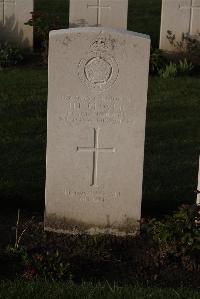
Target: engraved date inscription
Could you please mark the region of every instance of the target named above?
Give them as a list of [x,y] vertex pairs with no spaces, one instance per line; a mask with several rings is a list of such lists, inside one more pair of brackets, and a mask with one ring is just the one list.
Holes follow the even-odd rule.
[[64,192],[67,199],[70,200],[77,200],[85,202],[96,202],[96,203],[100,202],[104,202],[108,200],[116,201],[120,199],[121,195],[122,194],[118,191],[114,192],[108,192],[96,190],[80,191],[73,190],[65,188]]
[[86,122],[94,122],[101,124],[107,123],[112,124],[129,123],[131,120],[130,116],[132,111],[131,110],[131,103],[127,101],[125,102],[123,98],[115,97],[81,97],[77,96],[73,97],[71,96],[67,96],[62,98],[65,104],[64,104],[66,108],[63,115],[59,118],[64,121],[68,124],[70,123],[72,124]]

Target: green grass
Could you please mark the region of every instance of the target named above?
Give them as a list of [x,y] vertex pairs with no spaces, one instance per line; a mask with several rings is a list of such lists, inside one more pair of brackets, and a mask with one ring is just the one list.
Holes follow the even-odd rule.
[[[147,118],[143,196],[143,213],[147,214],[164,213],[182,203],[194,202],[195,198],[194,191],[197,185],[198,160],[200,140],[200,116],[199,94],[200,78],[186,77],[166,80],[154,77],[149,80],[149,88]],[[0,162],[2,169],[0,185],[1,202],[10,207],[10,202],[14,208],[21,205],[28,207],[43,207],[44,201],[45,177],[46,124],[47,78],[47,70],[39,68],[32,69],[26,68],[17,68],[0,72],[0,117],[1,121],[0,128],[1,150]]]
[[181,288],[179,289],[174,289],[146,288],[130,286],[120,287],[116,286],[112,286],[108,284],[103,285],[101,284],[83,283],[82,285],[78,286],[72,283],[50,283],[43,281],[26,282],[20,281],[10,282],[0,282],[0,299],[9,299],[13,298],[18,299],[31,299],[63,299],[80,299],[140,299],[150,298],[157,299],[169,299],[167,298],[176,299],[189,299],[196,299],[200,298],[200,292],[190,289]]
[[45,162],[46,132],[46,113],[47,91],[47,70],[37,69],[18,69],[8,70],[0,72],[0,127],[1,149],[0,163],[1,167],[0,188],[1,201],[8,207],[11,202],[14,208],[25,202],[31,205],[43,203],[44,199]]
[[200,78],[185,77],[165,80],[159,78],[150,78],[149,87],[147,116],[145,158],[144,170],[143,203],[143,209],[154,212],[161,210],[163,214],[173,208],[180,203],[194,203],[196,196],[194,192],[197,186],[198,162],[200,139],[199,141],[200,131],[200,117],[199,94]]

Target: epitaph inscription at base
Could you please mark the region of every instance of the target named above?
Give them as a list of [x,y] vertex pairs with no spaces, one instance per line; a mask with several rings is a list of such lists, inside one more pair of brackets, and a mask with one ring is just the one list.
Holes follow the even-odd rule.
[[138,229],[141,209],[145,128],[149,57],[150,41],[147,36],[129,32],[122,32],[110,29],[86,28],[53,31],[50,33],[49,66],[48,128],[47,135],[46,205],[45,229],[59,232],[72,233],[108,233],[120,235],[129,234],[135,234]]

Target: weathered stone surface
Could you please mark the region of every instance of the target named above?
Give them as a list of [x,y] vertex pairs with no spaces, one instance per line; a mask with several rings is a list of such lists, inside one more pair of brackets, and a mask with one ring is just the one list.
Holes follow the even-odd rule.
[[134,234],[138,228],[141,210],[145,124],[148,78],[150,39],[146,36],[135,33],[102,28],[80,28],[67,30],[51,31],[50,36],[49,61],[49,87],[48,110],[47,155],[46,188],[46,208],[45,229],[60,232],[78,233],[83,232],[91,233]]
[[69,27],[105,27],[121,29],[126,29],[127,27],[128,0],[70,0],[69,24]]
[[176,36],[176,41],[180,42],[183,33],[188,33],[193,36],[197,35],[200,31],[200,0],[162,0],[162,11],[161,20],[160,43],[160,48],[164,50],[170,51],[174,51],[175,49],[169,42],[166,36],[169,29]]
[[20,47],[27,48],[31,48],[33,45],[33,27],[23,24],[31,18],[31,12],[33,12],[33,0],[0,0],[0,42],[8,42]]

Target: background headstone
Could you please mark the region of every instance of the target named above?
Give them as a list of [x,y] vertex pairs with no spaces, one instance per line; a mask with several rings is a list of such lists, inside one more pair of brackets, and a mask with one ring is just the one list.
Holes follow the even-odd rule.
[[160,37],[160,49],[170,51],[174,51],[175,49],[169,42],[167,38],[167,31],[170,30],[175,36],[177,41],[181,41],[182,33],[188,33],[193,36],[197,35],[200,31],[200,0],[162,0],[161,28]]
[[122,29],[126,29],[127,27],[128,0],[70,0],[69,24],[69,27],[105,27]]
[[0,42],[8,42],[20,47],[29,48],[33,47],[33,27],[24,24],[31,18],[31,12],[33,12],[33,0],[0,0]]
[[141,212],[145,126],[149,62],[150,40],[147,36],[125,31],[102,28],[79,28],[66,30],[52,31],[50,35],[49,58],[49,88],[48,111],[47,148],[46,197],[46,210],[45,229],[61,232],[75,232],[123,234],[128,233],[132,234],[138,229]]

